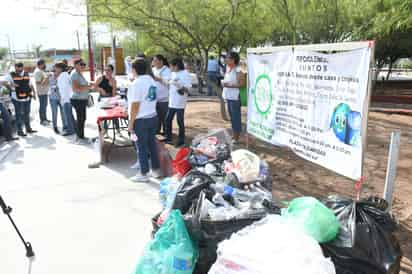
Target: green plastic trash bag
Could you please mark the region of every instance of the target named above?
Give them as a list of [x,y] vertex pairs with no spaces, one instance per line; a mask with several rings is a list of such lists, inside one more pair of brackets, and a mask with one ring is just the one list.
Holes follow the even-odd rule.
[[182,216],[179,210],[173,210],[165,222],[155,235],[155,238],[147,245],[143,254],[138,263],[135,274],[192,274],[198,255],[198,249],[192,241],[188,233]]
[[315,198],[311,197],[300,197],[292,200],[287,209],[282,209],[282,215],[290,221],[301,228],[306,234],[311,236],[320,243],[328,242],[334,240],[339,232],[340,224],[333,211],[328,208]]

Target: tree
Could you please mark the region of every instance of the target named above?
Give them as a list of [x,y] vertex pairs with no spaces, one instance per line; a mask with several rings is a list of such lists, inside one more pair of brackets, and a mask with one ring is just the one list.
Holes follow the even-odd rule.
[[153,44],[170,53],[187,56],[189,55],[194,56],[200,60],[202,65],[202,72],[206,72],[207,61],[209,53],[215,46],[219,39],[236,18],[241,7],[247,4],[248,0],[216,0],[212,1],[196,0],[177,0],[173,1],[155,0],[114,0],[110,1],[102,0],[89,0],[92,7],[94,21],[105,22],[109,19],[116,24],[131,30],[143,33],[150,38]]
[[408,0],[374,0],[365,2],[361,8],[353,9],[352,13],[354,18],[353,31],[353,37],[362,40],[375,40],[376,44],[375,57],[378,69],[381,69],[384,65],[388,64],[388,71],[386,79],[389,79],[393,65],[399,58],[412,56],[412,20],[410,17],[412,10],[412,1]]

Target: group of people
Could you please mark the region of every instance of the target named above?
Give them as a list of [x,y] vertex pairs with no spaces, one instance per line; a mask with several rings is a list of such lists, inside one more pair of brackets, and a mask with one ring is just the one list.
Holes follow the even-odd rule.
[[172,145],[172,127],[173,121],[176,115],[179,128],[178,140],[174,145],[181,146],[185,144],[185,131],[184,116],[189,90],[192,84],[190,75],[186,70],[182,59],[176,58],[169,63],[163,55],[155,55],[150,64],[144,56],[138,56],[131,64],[133,81],[129,86],[127,95],[129,106],[129,131],[137,135],[137,142],[140,171],[132,180],[140,182],[149,180],[149,160],[150,158],[152,171],[151,175],[155,177],[159,176],[158,170],[160,165],[157,153],[156,134],[160,134],[166,137],[162,141]]
[[[27,71],[24,71],[23,63],[16,63],[14,67],[14,71],[7,75],[5,81],[0,84],[5,86],[10,90],[10,94],[15,111],[17,135],[20,137],[25,137],[36,132],[31,126],[31,121],[30,116],[32,100],[39,100],[39,118],[41,125],[46,126],[50,124],[47,115],[48,104],[50,103],[52,118],[52,124],[55,134],[61,134],[58,125],[58,116],[60,111],[62,127],[62,136],[68,136],[76,134],[78,143],[89,143],[84,133],[87,108],[89,101],[89,92],[93,90],[98,90],[103,97],[108,96],[112,96],[115,94],[116,84],[114,77],[109,71],[113,72],[113,67],[108,66],[108,72],[104,76],[100,77],[96,83],[89,83],[84,77],[83,72],[87,65],[80,59],[74,61],[74,67],[69,67],[66,60],[54,64],[50,72],[46,72],[46,65],[44,60],[41,59],[37,61],[37,66],[33,74],[34,81],[32,82]],[[0,104],[3,117],[6,141],[12,141],[19,138],[12,136],[11,121],[7,110],[3,104]],[[74,118],[73,108],[76,114],[76,119]]]
[[[138,56],[131,66],[131,72],[133,81],[128,90],[129,114],[129,131],[137,135],[138,152],[140,171],[132,180],[142,182],[149,180],[149,159],[151,162],[152,176],[159,176],[158,170],[160,165],[157,153],[156,134],[163,134],[165,137],[164,142],[172,144],[172,123],[176,115],[179,128],[177,147],[185,145],[185,125],[184,121],[188,92],[191,87],[191,78],[185,67],[182,59],[173,59],[169,64],[164,56],[156,55],[152,60],[150,68],[143,56]],[[234,142],[238,142],[242,131],[241,120],[240,90],[245,84],[245,76],[241,71],[239,67],[240,58],[238,53],[230,52],[226,59],[227,69],[224,78],[221,82],[223,89],[223,98],[227,101],[228,109],[231,119]]]
[[[157,153],[156,134],[166,137],[161,141],[181,147],[185,144],[185,112],[189,90],[192,86],[191,77],[181,58],[175,58],[169,63],[165,57],[159,54],[153,57],[150,63],[144,55],[139,55],[131,64],[130,77],[132,81],[127,92],[129,116],[129,132],[137,135],[138,159],[140,171],[133,179],[140,182],[148,180],[151,166],[153,176],[158,176],[160,164]],[[30,123],[31,100],[39,98],[39,116],[41,125],[47,125],[51,122],[47,118],[47,107],[49,102],[51,107],[52,119],[52,125],[56,134],[60,134],[57,121],[60,113],[63,128],[62,136],[76,135],[79,143],[89,143],[84,133],[87,109],[90,102],[90,91],[94,90],[99,93],[99,98],[112,97],[117,94],[116,88],[117,84],[113,74],[113,65],[108,65],[105,69],[103,75],[99,77],[95,83],[88,82],[83,75],[86,65],[82,59],[74,60],[74,68],[69,67],[65,61],[55,63],[50,72],[46,72],[46,66],[44,60],[39,60],[34,75],[34,81],[35,87],[31,85],[29,74],[24,71],[22,63],[15,63],[15,71],[10,74],[6,83],[1,83],[10,87],[13,104],[15,105],[17,134],[22,137],[35,133]],[[227,70],[224,78],[221,82],[223,89],[223,97],[227,102],[232,124],[234,142],[238,142],[241,132],[241,117],[239,93],[239,89],[245,85],[244,75],[240,72],[239,65],[240,58],[236,52],[230,52],[226,59]],[[177,141],[173,144],[172,131],[172,125],[176,116],[179,129]],[[6,140],[15,140],[11,133],[6,136]],[[73,114],[73,108],[76,115],[76,120]]]

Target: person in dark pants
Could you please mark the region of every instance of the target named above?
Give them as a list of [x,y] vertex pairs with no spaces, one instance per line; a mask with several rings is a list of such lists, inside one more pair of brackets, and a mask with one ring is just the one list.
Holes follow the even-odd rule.
[[88,102],[89,91],[93,88],[84,77],[82,73],[86,66],[82,59],[74,61],[75,68],[72,72],[70,76],[72,87],[73,93],[70,101],[75,110],[76,114],[76,132],[79,143],[88,143],[88,141],[84,134],[85,125],[87,108]]
[[154,57],[152,62],[153,66],[152,71],[153,69],[154,78],[157,82],[158,86],[156,111],[158,115],[159,121],[157,130],[157,134],[161,134],[165,135],[166,129],[166,116],[168,111],[169,99],[169,88],[168,84],[171,76],[171,72],[167,60],[164,56],[159,54]]
[[156,111],[157,89],[156,81],[148,74],[148,67],[146,61],[142,59],[140,59],[133,62],[132,69],[135,79],[129,87],[129,99],[128,97],[130,111],[129,118],[129,132],[137,134],[137,143],[139,151],[140,173],[130,179],[133,181],[138,182],[147,182],[149,179],[149,156],[151,161],[152,175],[154,177],[159,177],[159,171],[160,165],[156,141],[156,133],[158,120]]
[[14,137],[12,134],[12,129],[11,118],[8,110],[1,101],[0,103],[0,117],[3,121],[2,127],[3,129],[4,136],[7,142],[18,140],[18,137]]
[[240,93],[239,89],[245,86],[245,75],[241,71],[239,66],[240,60],[239,54],[235,52],[230,52],[226,59],[227,68],[225,76],[222,81],[223,89],[223,98],[226,100],[231,121],[233,136],[233,142],[236,143],[239,141],[242,129],[241,124],[241,114]]
[[170,94],[169,103],[169,108],[168,113],[166,119],[166,143],[172,144],[172,126],[175,115],[177,115],[177,121],[179,128],[179,134],[178,141],[176,144],[176,148],[185,144],[185,134],[184,113],[187,101],[188,92],[192,85],[191,82],[191,78],[189,74],[185,69],[182,59],[176,58],[171,63],[172,74],[169,83],[169,90]]
[[[17,129],[17,134],[22,137],[28,136],[25,134],[27,133],[31,134],[38,132],[32,129],[30,123],[31,99],[32,98],[36,99],[36,95],[34,90],[30,82],[30,77],[28,73],[24,72],[24,68],[23,63],[15,63],[15,71],[10,73],[10,78],[9,82],[12,83],[11,85],[14,90],[12,92],[12,102],[15,108]],[[26,130],[26,133],[23,130],[23,124]]]
[[[113,65],[110,64],[106,66],[104,70],[104,74],[98,78],[95,84],[95,90],[100,93],[99,94],[98,101],[100,102],[102,98],[106,98],[115,97],[117,93],[117,83],[113,75],[114,69]],[[119,126],[119,119],[114,119],[113,123],[118,132],[120,131]],[[104,121],[103,126],[106,131],[108,129],[108,125],[107,121]]]

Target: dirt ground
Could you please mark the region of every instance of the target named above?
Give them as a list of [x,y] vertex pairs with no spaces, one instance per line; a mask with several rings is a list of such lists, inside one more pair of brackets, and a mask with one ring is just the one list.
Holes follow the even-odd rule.
[[[391,132],[395,130],[400,130],[402,134],[400,155],[398,166],[393,208],[393,213],[399,222],[398,238],[401,244],[404,255],[401,273],[412,273],[412,187],[410,183],[412,167],[412,116],[392,115],[381,113],[371,112],[369,117],[368,138],[368,146],[366,155],[365,172],[366,181],[363,188],[362,197],[368,197],[369,195],[382,196],[385,178],[388,152]],[[274,197],[282,201],[304,195],[322,198],[331,194],[337,194],[346,197],[354,197],[354,186],[353,182],[326,169],[301,159],[288,149],[275,147],[250,138],[248,147],[270,163],[274,181],[273,188]],[[186,114],[186,122],[187,134],[190,138],[200,133],[207,132],[208,129],[224,127],[229,128],[229,123],[223,121],[220,115],[218,102],[189,102]]]

